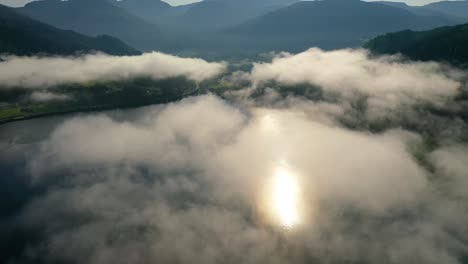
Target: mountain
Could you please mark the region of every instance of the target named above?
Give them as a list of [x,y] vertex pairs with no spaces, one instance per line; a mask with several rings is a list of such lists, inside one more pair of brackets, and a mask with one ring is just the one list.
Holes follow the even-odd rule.
[[456,24],[456,22],[443,17],[417,15],[401,8],[375,3],[356,0],[324,0],[320,1],[304,1],[280,9],[232,28],[228,32],[234,35],[255,38],[257,43],[261,42],[271,48],[300,50],[315,45],[326,49],[359,46],[365,40],[383,33],[407,29],[428,29],[440,26]]
[[465,22],[468,22],[468,1],[466,0],[464,1],[445,1],[433,3],[424,6],[425,9],[431,10],[447,14],[453,16],[459,17],[465,19]]
[[151,23],[144,20],[119,7],[112,4],[107,0],[70,0],[66,1],[56,0],[42,0],[29,3],[24,7],[17,10],[27,16],[62,29],[69,29],[84,34],[94,36],[104,34],[112,35],[141,50],[151,50],[157,48],[164,48],[163,40],[167,38],[162,36],[160,28]]
[[194,4],[187,11],[177,18],[178,23],[184,25],[192,25],[199,28],[217,29],[225,27],[230,27],[262,15],[296,2],[299,0],[206,0]]
[[402,8],[407,10],[411,10],[413,6],[410,6],[403,2],[384,1],[373,1],[374,3],[378,3],[395,7]]
[[378,37],[366,43],[365,47],[376,54],[395,54],[400,53],[412,59],[426,61],[431,60],[448,62],[457,65],[468,65],[468,24],[464,24],[456,26],[438,28],[428,31],[424,31],[418,32],[407,30],[399,32],[386,34]]
[[404,9],[418,15],[427,16],[435,16],[442,17],[459,21],[461,23],[465,22],[464,21],[463,19],[457,16],[453,16],[453,15],[442,12],[421,6],[410,6],[403,2],[380,1],[379,1],[374,1],[374,3],[378,3]]
[[105,35],[96,37],[85,36],[71,31],[61,30],[26,17],[18,13],[14,9],[0,5],[0,42],[0,53],[7,53],[19,55],[29,55],[41,53],[66,55],[80,52],[99,51],[114,55],[135,55],[140,53],[138,51],[128,46],[120,40]]
[[172,28],[173,30],[174,26],[181,28],[186,28],[187,25],[182,23],[180,19],[186,12],[195,6],[200,4],[200,2],[193,3],[184,5],[172,6],[164,1],[158,0],[107,0],[116,6],[126,10],[134,15],[139,17],[143,19],[156,25],[161,25]]
[[138,16],[148,21],[156,24],[161,22],[170,17],[175,15],[177,9],[165,2],[160,0],[123,0],[119,1],[115,0],[109,0],[110,2],[119,7],[128,11],[134,15]]

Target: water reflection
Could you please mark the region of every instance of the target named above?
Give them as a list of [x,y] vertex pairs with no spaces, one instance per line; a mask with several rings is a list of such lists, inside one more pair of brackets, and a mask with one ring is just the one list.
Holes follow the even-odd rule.
[[265,179],[260,207],[267,219],[267,223],[289,230],[298,226],[303,219],[302,204],[303,195],[301,190],[299,177],[295,170],[288,161],[288,132],[287,127],[283,126],[282,122],[285,117],[280,115],[273,110],[264,110],[259,112],[260,114],[261,127],[271,152],[271,157],[270,172]]
[[273,177],[272,192],[272,196],[273,208],[278,219],[281,225],[286,228],[291,228],[299,223],[299,186],[296,177],[283,166],[281,166],[275,170]]

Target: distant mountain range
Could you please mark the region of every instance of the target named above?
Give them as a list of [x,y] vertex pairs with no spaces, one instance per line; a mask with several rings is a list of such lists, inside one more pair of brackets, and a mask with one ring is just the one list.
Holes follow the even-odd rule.
[[291,51],[298,51],[314,46],[330,49],[362,46],[365,41],[381,34],[407,29],[422,30],[468,22],[459,13],[468,13],[467,1],[457,2],[457,14],[446,10],[453,10],[451,2],[443,2],[422,7],[411,7],[401,3],[379,2],[366,2],[358,0],[326,0],[301,2],[297,0],[207,0],[193,4],[174,7],[160,0],[70,0],[66,1],[56,0],[38,0],[18,9],[21,13],[43,22],[62,29],[68,29],[92,36],[104,34],[114,36],[143,51],[158,50],[174,53],[191,54],[202,54],[255,53],[274,50]]
[[358,0],[325,0],[321,1],[306,1],[297,3],[270,13],[242,24],[230,30],[231,33],[243,36],[249,36],[265,43],[282,43],[282,48],[293,47],[299,50],[313,45],[328,49],[333,48],[353,47],[362,44],[364,40],[368,39],[379,34],[406,29],[429,29],[439,26],[456,24],[458,20],[437,16],[428,16],[418,15],[401,8],[375,3],[365,2]]
[[300,0],[207,0],[186,5],[178,6],[172,6],[161,0],[107,0],[115,5],[124,9],[150,22],[158,24],[169,24],[176,25],[180,27],[195,27],[201,29],[218,29],[223,27],[232,26],[253,18],[257,17],[272,11],[299,1]]
[[427,5],[422,8],[425,8],[431,10],[437,11],[448,15],[455,16],[462,18],[466,20],[465,22],[468,22],[468,1],[466,0],[464,1],[445,1],[433,3]]
[[295,3],[300,0],[206,0],[195,4],[184,13],[177,18],[178,23],[188,25],[193,25],[199,28],[217,29],[234,26],[251,19],[264,15],[268,13]]
[[154,24],[164,23],[167,20],[169,20],[173,17],[178,15],[180,13],[177,11],[185,9],[184,7],[176,8],[163,1],[159,0],[123,0],[119,1],[115,0],[107,0],[116,6],[121,8],[145,20]]
[[366,43],[365,47],[377,54],[395,54],[400,53],[414,60],[418,60],[427,61],[431,60],[448,62],[457,65],[468,66],[468,24],[449,27],[442,27],[427,31],[418,32],[407,30],[399,32],[386,34],[378,37]]
[[424,6],[410,6],[405,3],[401,2],[379,1],[375,2],[405,9],[419,15],[430,15],[446,17],[458,18],[462,22],[468,22],[468,1],[444,1],[432,3]]
[[105,35],[94,37],[85,36],[71,31],[58,29],[19,14],[11,8],[0,5],[0,53],[6,53],[20,55],[29,55],[41,53],[46,54],[54,54],[67,55],[82,52],[99,51],[115,55],[135,55],[140,53],[136,50],[115,38]]
[[107,34],[121,39],[130,45],[141,50],[148,50],[164,47],[163,41],[169,38],[166,36],[162,36],[162,30],[157,26],[119,7],[112,4],[107,0],[70,0],[66,1],[56,0],[42,0],[31,2],[24,7],[18,9],[19,12],[32,18],[40,21],[60,28],[73,30],[79,33],[94,36],[103,34]]
[[107,0],[117,6],[127,10],[150,21],[159,16],[164,15],[168,12],[171,12],[172,6],[165,2],[160,0],[123,0],[119,1],[115,0]]
[[455,16],[448,14],[440,12],[436,10],[426,8],[423,6],[410,6],[403,2],[383,1],[374,1],[374,3],[384,4],[385,5],[400,8],[408,11],[413,13],[417,15],[428,16],[435,16],[461,20],[459,21],[463,23],[463,19],[457,16]]

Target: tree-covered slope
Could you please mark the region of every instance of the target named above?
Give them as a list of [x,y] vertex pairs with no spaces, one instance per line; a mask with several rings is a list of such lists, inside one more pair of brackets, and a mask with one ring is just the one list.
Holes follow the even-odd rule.
[[95,37],[86,36],[67,30],[61,30],[21,15],[14,10],[8,7],[0,5],[0,53],[8,53],[20,55],[28,55],[40,53],[53,54],[71,54],[79,52],[99,51],[115,55],[130,55],[139,54],[139,52],[117,39],[109,36],[103,35]]
[[400,53],[412,59],[425,61],[430,60],[443,61],[459,65],[468,65],[468,24],[464,24],[456,26],[438,28],[428,31],[424,31],[418,32],[407,30],[399,32],[386,34],[378,37],[365,44],[365,47],[377,54],[393,54]]

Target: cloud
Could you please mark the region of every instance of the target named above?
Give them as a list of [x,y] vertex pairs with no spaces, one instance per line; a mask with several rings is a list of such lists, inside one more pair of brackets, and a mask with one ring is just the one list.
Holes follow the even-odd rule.
[[[255,63],[252,72],[235,72],[221,80],[238,88],[230,101],[211,95],[188,98],[178,102],[136,109],[77,115],[56,120],[16,123],[9,153],[23,152],[27,177],[42,190],[24,205],[14,218],[17,228],[34,234],[23,250],[11,263],[72,263],[83,262],[93,264],[120,263],[356,263],[440,263],[461,264],[468,254],[467,197],[464,192],[467,186],[467,148],[462,135],[466,133],[466,121],[457,109],[463,109],[455,96],[463,91],[463,73],[435,63],[409,63],[394,57],[372,58],[361,50],[324,51],[313,49],[297,55],[283,54],[276,56],[271,63]],[[331,100],[326,96],[309,100],[306,96],[283,93],[283,85],[304,84],[314,86],[339,100]],[[362,111],[388,117],[388,109],[398,110],[401,118],[389,121],[380,130],[369,130],[375,121],[361,117]],[[23,139],[19,131],[48,131],[42,140]],[[294,226],[288,226],[283,222],[284,213],[298,217]],[[355,107],[355,101],[364,97],[372,110]],[[435,114],[428,106],[439,106]],[[199,66],[192,70],[198,76]]]
[[[464,237],[465,224],[458,220],[468,218],[467,211],[433,190],[441,188],[429,179],[436,176],[419,164],[410,151],[410,146],[422,144],[420,135],[397,129],[377,134],[343,128],[333,115],[325,114],[331,110],[318,102],[305,101],[296,107],[280,108],[235,106],[213,96],[202,96],[163,106],[146,108],[128,116],[116,118],[109,113],[73,118],[58,126],[41,146],[29,165],[39,181],[49,181],[52,175],[58,176],[58,183],[44,195],[34,200],[22,214],[21,221],[31,228],[44,231],[45,236],[41,244],[31,248],[25,258],[71,263],[78,259],[87,263],[145,263],[152,262],[217,263],[221,261],[231,263],[301,263],[313,260],[336,263],[347,261],[375,262],[385,258],[390,263],[410,263],[414,261],[428,263],[462,263],[457,260],[467,248],[447,227]],[[289,231],[283,229],[273,205],[270,183],[276,171],[284,169],[300,183],[299,207],[302,223]]]
[[[58,128],[51,136],[51,140],[43,145],[42,155],[46,160],[39,161],[47,167],[98,166],[109,163],[111,167],[121,163],[138,164],[148,166],[154,166],[163,171],[176,171],[182,168],[191,169],[213,169],[210,175],[226,175],[228,180],[245,179],[241,182],[251,184],[256,181],[251,172],[258,170],[259,177],[271,174],[267,171],[289,157],[308,173],[315,170],[314,180],[322,182],[321,191],[336,198],[345,194],[344,200],[359,199],[369,194],[369,198],[361,201],[373,209],[387,208],[387,202],[370,199],[374,196],[382,196],[388,192],[389,205],[394,199],[398,200],[424,186],[424,172],[419,169],[405,149],[406,134],[397,133],[374,136],[354,132],[309,121],[299,112],[295,112],[254,109],[247,125],[248,116],[243,115],[237,109],[227,106],[219,99],[209,96],[187,101],[167,108],[153,115],[150,120],[128,123],[116,122],[105,116],[100,116],[70,121]],[[359,148],[362,157],[349,158],[351,154],[343,150],[353,152]],[[217,162],[224,164],[220,167],[228,170],[219,173]],[[392,172],[393,176],[382,173],[382,169]],[[392,190],[380,187],[395,186]],[[346,175],[355,171],[357,175]],[[341,166],[331,166],[336,162]],[[35,166],[35,170],[44,170]],[[405,188],[416,188],[409,191]],[[356,188],[352,193],[350,188]]]
[[407,104],[413,105],[423,103],[440,103],[457,95],[462,85],[461,80],[462,74],[455,70],[446,68],[438,63],[406,62],[395,56],[371,57],[366,50],[351,50],[323,51],[317,48],[313,48],[298,54],[281,53],[274,58],[271,63],[255,63],[251,75],[251,80],[258,83],[273,81],[287,85],[308,84],[320,87],[325,92],[349,99],[358,96],[368,97],[367,101],[370,107],[387,108],[394,108]]
[[143,54],[139,56],[112,56],[101,54],[89,55],[85,55],[78,57],[28,57],[6,56],[0,63],[0,79],[1,87],[6,88],[18,87],[21,88],[43,88],[68,83],[78,83],[101,80],[121,80],[139,77],[149,77],[156,80],[182,76],[194,81],[201,81],[215,76],[221,73],[225,70],[225,63],[211,63],[201,59],[185,58],[178,57],[157,52]]
[[[43,154],[51,156],[49,158],[60,165],[67,165],[73,163],[79,163],[91,165],[108,164],[114,164],[122,162],[129,162],[133,164],[153,165],[170,170],[197,164],[195,160],[191,160],[193,156],[210,159],[207,152],[212,150],[217,144],[231,137],[231,133],[243,122],[244,118],[239,112],[228,107],[218,100],[212,97],[208,97],[201,103],[195,103],[191,100],[187,100],[175,106],[171,104],[160,113],[156,108],[155,113],[143,115],[144,119],[133,123],[117,123],[105,115],[82,119],[77,122],[68,122],[53,132],[52,141],[43,145]],[[77,137],[78,134],[90,136],[84,145],[81,137]],[[96,129],[103,133],[95,133]],[[204,119],[199,119],[200,114]],[[56,157],[57,153],[60,157]]]
[[63,101],[68,100],[71,98],[69,96],[62,94],[53,93],[47,92],[35,91],[37,92],[33,92],[29,97],[30,100],[37,102],[57,101]]
[[468,177],[465,176],[468,170],[468,148],[464,145],[452,145],[444,147],[433,152],[430,156],[431,164],[433,164],[438,173],[443,176],[440,180],[444,184],[450,189],[455,197],[453,198],[461,197],[466,199],[468,196],[465,191],[468,186]]

